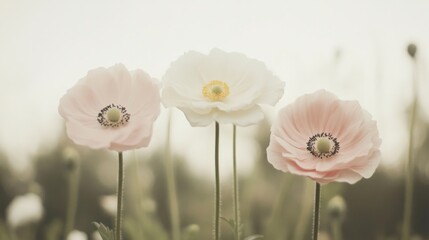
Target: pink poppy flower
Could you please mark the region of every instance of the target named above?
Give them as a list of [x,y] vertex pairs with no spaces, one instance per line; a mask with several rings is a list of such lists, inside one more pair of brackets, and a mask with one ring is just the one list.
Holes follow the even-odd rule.
[[120,152],[123,151],[147,146],[151,138],[153,123],[158,116],[160,111],[160,96],[158,83],[147,74],[141,70],[137,70],[129,72],[121,63],[108,68],[98,68],[89,71],[86,77],[82,79],[63,96],[60,101],[59,110],[60,115],[65,119],[67,135],[77,144],[84,145],[94,149],[101,149],[103,148]]
[[293,103],[280,110],[277,120],[272,128],[270,142],[267,151],[268,160],[277,170],[308,177],[322,184],[335,181],[340,182],[355,183],[363,177],[368,178],[372,176],[380,161],[380,153],[379,149],[381,142],[376,123],[367,111],[363,110],[357,101],[341,101],[334,95],[324,90],[320,90],[314,93],[302,96]]

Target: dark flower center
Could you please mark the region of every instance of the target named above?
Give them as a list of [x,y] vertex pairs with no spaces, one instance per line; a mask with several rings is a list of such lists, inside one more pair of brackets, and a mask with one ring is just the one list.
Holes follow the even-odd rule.
[[127,112],[126,108],[120,105],[112,104],[111,104],[101,109],[101,110],[97,117],[97,119],[100,124],[101,125],[105,127],[110,127],[115,128],[124,125],[128,122],[130,118],[130,114],[128,113]]
[[333,137],[331,133],[327,133],[323,132],[321,133],[315,134],[314,136],[310,137],[308,142],[307,143],[307,150],[314,156],[322,159],[324,158],[328,158],[334,155],[339,152],[340,146],[340,145],[336,138]]

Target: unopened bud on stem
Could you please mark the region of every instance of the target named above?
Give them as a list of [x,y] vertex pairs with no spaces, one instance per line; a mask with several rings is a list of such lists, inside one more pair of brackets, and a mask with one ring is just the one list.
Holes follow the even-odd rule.
[[409,55],[413,58],[415,58],[415,55],[417,51],[417,46],[415,44],[411,43],[407,46],[407,51]]
[[342,197],[337,195],[338,196],[333,197],[328,203],[327,209],[328,211],[329,217],[333,220],[343,220],[345,216],[346,210],[346,204],[343,198]]

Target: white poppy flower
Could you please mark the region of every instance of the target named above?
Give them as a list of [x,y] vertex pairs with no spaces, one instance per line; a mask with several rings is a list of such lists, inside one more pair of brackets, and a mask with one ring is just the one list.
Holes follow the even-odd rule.
[[10,226],[14,228],[22,226],[27,224],[39,222],[43,216],[44,211],[41,198],[37,195],[33,193],[29,193],[24,195],[15,197],[7,208],[6,213],[7,217],[7,221]]
[[218,49],[214,49],[207,55],[192,51],[188,52],[171,64],[163,79],[164,87],[162,95],[163,104],[167,107],[176,107],[183,111],[192,126],[206,126],[215,121],[222,123],[230,123],[242,126],[252,125],[260,121],[265,117],[259,105],[274,105],[284,94],[284,83],[270,71],[266,68],[265,64],[260,61],[248,58],[242,54],[234,52],[228,53]]

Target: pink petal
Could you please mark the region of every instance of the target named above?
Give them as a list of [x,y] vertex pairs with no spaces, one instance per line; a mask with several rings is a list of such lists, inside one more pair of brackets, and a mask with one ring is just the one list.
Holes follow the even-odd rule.
[[146,73],[140,70],[136,70],[131,73],[133,81],[132,88],[129,93],[127,104],[130,114],[142,114],[145,116],[158,116],[160,111],[160,93],[159,84]]

